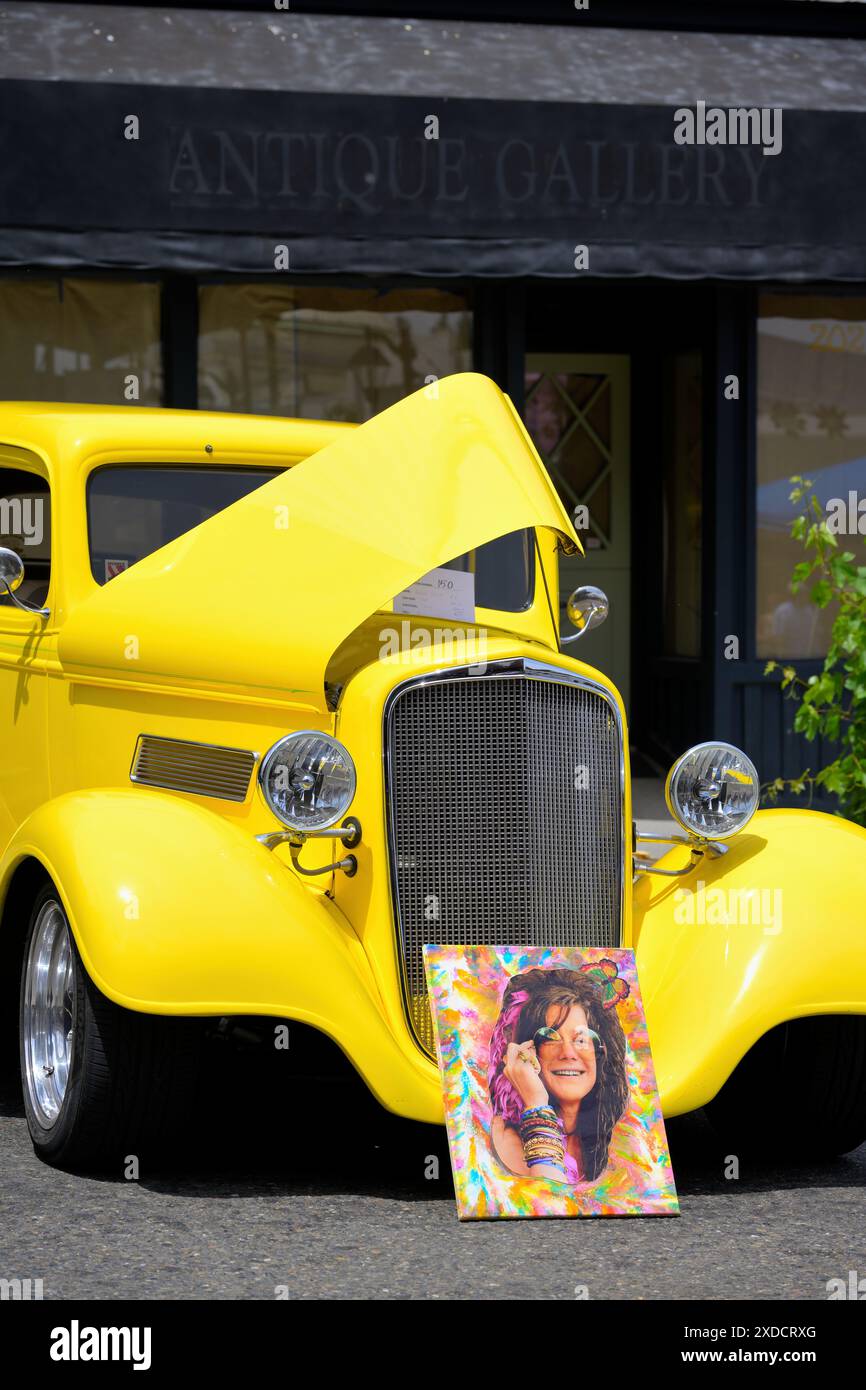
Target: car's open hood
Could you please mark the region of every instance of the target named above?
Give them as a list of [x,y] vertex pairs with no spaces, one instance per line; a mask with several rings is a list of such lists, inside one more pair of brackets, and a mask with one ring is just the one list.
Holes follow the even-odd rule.
[[93,674],[121,670],[131,681],[250,693],[324,712],[324,673],[333,651],[362,621],[427,572],[488,541],[528,526],[555,530],[567,552],[581,545],[547,474],[508,398],[488,378],[463,373],[416,392],[116,577],[71,612],[60,634],[60,658],[67,670]]

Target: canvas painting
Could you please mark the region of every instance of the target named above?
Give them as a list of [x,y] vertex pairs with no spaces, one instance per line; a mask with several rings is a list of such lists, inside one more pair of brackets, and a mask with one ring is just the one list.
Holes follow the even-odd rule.
[[427,945],[424,949],[458,1210],[461,1219],[556,1216],[677,1215],[679,1209],[633,952],[624,949]]

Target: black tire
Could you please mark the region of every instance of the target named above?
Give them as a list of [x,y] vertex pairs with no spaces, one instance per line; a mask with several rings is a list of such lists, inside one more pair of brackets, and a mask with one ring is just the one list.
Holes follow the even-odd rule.
[[[170,1019],[137,1013],[119,1007],[102,995],[87,976],[54,885],[48,884],[38,893],[32,908],[22,964],[19,1015],[19,1044],[25,1113],[36,1154],[52,1165],[81,1169],[114,1167],[122,1164],[130,1157],[161,1156],[172,1148],[183,1149],[194,1128],[194,1107],[203,1022],[189,1019]],[[27,1032],[27,1019],[34,1017],[33,1006],[27,1002],[28,963],[38,923],[52,904],[60,911],[70,943],[72,977],[69,992],[72,1042],[66,1084],[56,1117],[51,1119],[33,1095],[33,1071],[49,1073],[54,1068],[33,1068],[33,1031]]]
[[866,1017],[855,1015],[809,1017],[788,1022],[766,1033],[742,1060],[717,1097],[705,1109],[716,1134],[738,1154],[779,1159],[786,1151],[804,1159],[824,1159],[850,1152],[866,1141]]

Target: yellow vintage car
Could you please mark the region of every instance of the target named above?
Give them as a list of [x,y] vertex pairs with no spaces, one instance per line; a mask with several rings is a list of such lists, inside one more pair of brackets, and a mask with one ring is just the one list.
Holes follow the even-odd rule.
[[580,550],[580,541],[511,402],[488,378],[466,373],[431,384],[361,426],[167,410],[11,403],[0,407],[0,975],[5,1059],[18,1047],[27,1120],[37,1153],[53,1164],[99,1164],[161,1121],[168,1079],[186,1074],[175,1019],[297,1021],[330,1037],[386,1110],[415,1121],[442,1123],[443,1109],[421,958],[424,942],[634,946],[665,1115],[707,1107],[718,1122],[787,1150],[843,1151],[866,1139],[866,831],[837,817],[797,810],[758,811],[758,775],[746,755],[722,742],[685,751],[668,778],[668,803],[683,832],[654,863],[635,842],[624,705],[607,677],[563,652],[606,613],[600,590],[579,588],[567,604],[574,629],[559,635],[558,552]]

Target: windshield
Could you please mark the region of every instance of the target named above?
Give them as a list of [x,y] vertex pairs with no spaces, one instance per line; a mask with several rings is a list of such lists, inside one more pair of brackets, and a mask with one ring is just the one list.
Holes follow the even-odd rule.
[[95,581],[102,584],[277,476],[283,469],[167,466],[107,466],[94,471],[89,480],[87,497],[90,562]]
[[[169,465],[110,465],[94,471],[89,481],[87,499],[91,572],[98,584],[102,584],[277,476],[283,469],[255,467],[240,468]],[[431,576],[424,576],[395,599],[395,611],[450,616],[473,621],[475,607],[521,612],[533,602],[532,530],[519,530],[455,558]],[[449,601],[442,607],[442,590],[451,590]],[[446,571],[455,576],[453,581],[443,577]]]
[[443,569],[466,576],[465,589],[468,607],[473,606],[512,612],[525,611],[532,603],[534,571],[532,544],[534,533],[530,530],[521,530],[503,536],[449,562]]

